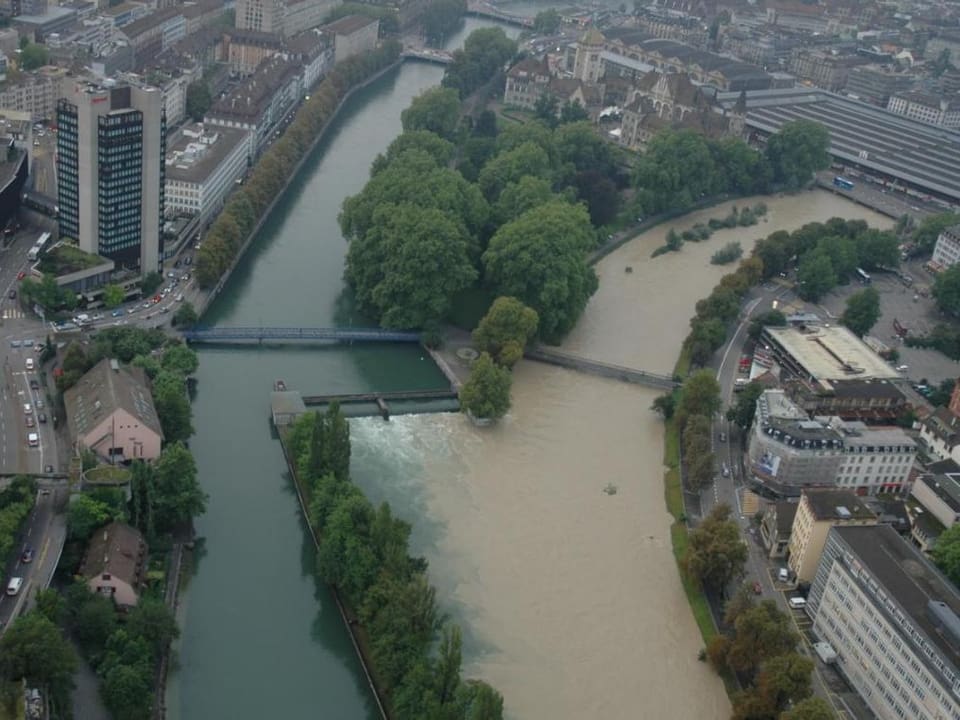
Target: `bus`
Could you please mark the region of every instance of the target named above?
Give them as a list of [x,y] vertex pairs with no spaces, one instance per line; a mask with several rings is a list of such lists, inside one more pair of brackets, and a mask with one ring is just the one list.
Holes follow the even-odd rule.
[[27,256],[30,261],[36,261],[44,251],[51,237],[50,232],[46,232],[41,234],[37,241],[29,250]]
[[850,190],[854,189],[854,183],[851,181],[841,176],[836,176],[833,181],[833,185],[841,189]]
[[858,277],[863,284],[867,285],[871,284],[872,280],[870,275],[860,268],[857,268],[856,272]]

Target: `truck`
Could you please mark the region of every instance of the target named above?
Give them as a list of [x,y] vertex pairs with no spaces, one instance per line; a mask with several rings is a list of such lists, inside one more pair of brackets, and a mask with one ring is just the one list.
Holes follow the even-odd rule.
[[837,653],[829,643],[825,642],[818,642],[813,644],[814,650],[820,658],[825,664],[831,664],[837,660]]

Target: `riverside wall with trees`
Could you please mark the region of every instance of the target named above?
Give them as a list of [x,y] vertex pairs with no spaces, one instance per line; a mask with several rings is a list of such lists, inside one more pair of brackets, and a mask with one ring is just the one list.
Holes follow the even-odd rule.
[[[755,605],[748,589],[741,588],[726,605],[725,632],[719,635],[707,598],[724,598],[730,586],[742,576],[747,555],[738,526],[726,506],[718,506],[696,529],[688,529],[683,500],[684,488],[696,493],[713,481],[717,469],[711,441],[713,416],[721,407],[720,387],[713,370],[704,367],[725,343],[748,293],[756,284],[797,268],[801,296],[815,300],[840,282],[849,282],[858,268],[896,268],[900,258],[896,233],[871,229],[862,221],[833,218],[824,223],[810,223],[793,232],[778,231],[757,242],[749,258],[742,260],[735,271],[724,276],[708,297],[699,301],[674,374],[685,381],[679,391],[658,397],[652,407],[665,417],[665,488],[668,510],[673,514],[672,541],[683,584],[706,645],[705,658],[732,682],[735,676],[743,690],[732,694],[735,718],[762,720],[824,719],[832,717],[829,707],[811,695],[809,662],[795,651],[797,640],[782,614],[770,603]],[[876,320],[875,298],[865,290],[852,296],[842,319],[855,332],[863,335]],[[726,418],[745,430],[752,423],[756,400],[763,387],[753,382],[742,390]],[[766,325],[786,325],[786,317],[778,311],[770,311],[753,318],[748,335],[756,340]],[[760,637],[753,631],[762,624],[766,634]],[[690,374],[691,365],[705,368]]]
[[371,81],[399,60],[401,46],[397,40],[387,40],[376,50],[349,59],[337,65],[313,90],[310,97],[298,110],[294,119],[281,138],[267,149],[254,166],[244,186],[232,193],[224,208],[208,232],[196,258],[195,269],[199,286],[204,290],[219,287],[236,263],[277,200],[305,161],[346,98],[357,88]]
[[435,589],[429,584],[426,559],[409,555],[410,524],[393,516],[388,503],[375,507],[350,480],[350,428],[337,403],[323,413],[306,413],[281,438],[317,548],[316,574],[334,590],[385,716],[399,720],[433,717],[451,720],[502,720],[503,700],[499,693],[483,681],[461,678],[461,634],[459,628],[445,621],[438,608]]

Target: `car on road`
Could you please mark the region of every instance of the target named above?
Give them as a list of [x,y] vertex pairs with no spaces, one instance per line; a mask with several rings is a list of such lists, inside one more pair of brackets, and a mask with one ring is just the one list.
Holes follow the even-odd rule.
[[21,341],[19,340],[11,340],[9,345],[13,348],[19,348],[21,345]]
[[725,432],[721,431],[719,434],[719,441],[722,442],[726,442],[727,440],[727,436]]
[[20,271],[17,276],[17,281],[23,280],[26,276],[26,275],[25,271]]
[[95,313],[91,318],[92,321],[99,321],[103,319],[103,317],[102,313]]
[[38,390],[39,388],[39,382],[37,378],[31,378],[29,382],[30,388],[33,390]]
[[8,297],[11,299],[15,299],[17,295],[17,293],[16,289],[10,289],[8,293]]
[[752,586],[754,594],[758,595],[762,594],[763,591],[761,583],[758,581],[754,581]]
[[31,428],[35,426],[35,421],[32,415],[26,415],[25,418],[26,427]]
[[175,272],[171,271],[168,271],[167,276],[167,278],[172,279],[177,276],[176,275]]
[[42,424],[44,424],[47,422],[47,418],[45,414],[46,413],[40,412],[37,417],[38,421]]
[[25,369],[28,371],[33,371],[35,366],[34,367],[34,362],[33,358],[28,357],[25,361]]
[[9,581],[6,590],[6,595],[13,596],[17,595],[21,588],[23,583],[23,579],[19,577],[12,577]]
[[722,463],[722,475],[726,478],[730,476],[730,470],[726,463]]
[[124,316],[124,310],[120,309],[115,309],[111,314],[111,316],[115,318]]
[[32,432],[28,434],[28,445],[31,447],[37,447],[39,444],[39,438],[38,433]]
[[26,563],[32,562],[34,555],[34,551],[30,546],[26,546],[23,551],[21,558],[21,562]]
[[188,266],[192,264],[193,260],[192,256],[187,256],[184,260],[184,265]]
[[44,403],[43,399],[38,397],[36,401],[36,405],[37,409],[41,409],[44,408]]
[[127,310],[128,314],[133,314],[137,312],[140,308],[139,306],[134,306]]
[[29,403],[24,403],[23,407],[24,415],[28,415],[32,414],[33,410],[32,405]]
[[[44,466],[44,473],[48,474],[52,474],[55,470],[53,465],[49,464]],[[40,495],[50,495],[50,490],[45,488],[40,491]]]
[[142,306],[145,309],[150,307],[152,303],[153,302],[148,301],[143,303]]

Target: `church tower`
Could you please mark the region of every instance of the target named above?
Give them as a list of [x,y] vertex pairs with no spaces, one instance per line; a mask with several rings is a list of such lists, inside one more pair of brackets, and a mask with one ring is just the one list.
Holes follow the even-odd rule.
[[578,42],[576,52],[574,66],[574,77],[586,83],[597,84],[604,73],[601,56],[604,49],[605,37],[597,28],[591,27]]

